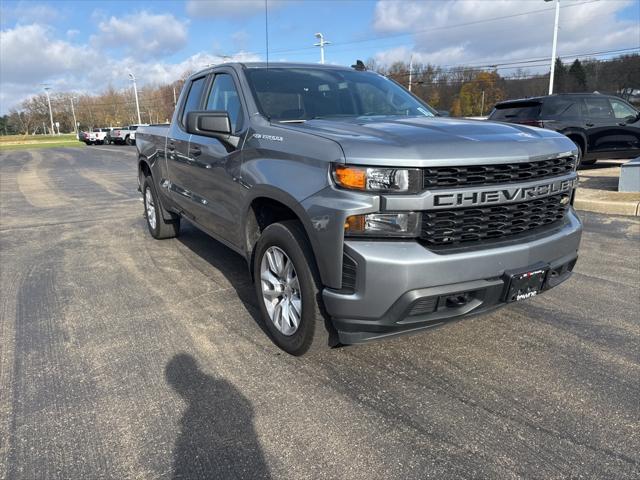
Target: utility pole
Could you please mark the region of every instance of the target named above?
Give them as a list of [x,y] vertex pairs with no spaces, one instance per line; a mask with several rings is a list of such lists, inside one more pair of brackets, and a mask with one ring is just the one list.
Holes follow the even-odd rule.
[[[549,91],[549,95],[553,94],[555,67],[556,54],[559,19],[560,4],[560,0],[555,0],[556,7],[555,8],[555,18],[553,36],[552,50],[550,72]],[[546,2],[555,1],[553,0],[543,0]]]
[[78,132],[77,125],[76,117],[74,107],[74,99],[77,98],[72,96],[70,99],[72,112],[73,119],[74,125],[74,132],[76,133],[76,137],[78,136]]
[[142,124],[141,120],[139,104],[137,88],[136,81],[136,79],[133,73],[129,73],[128,75],[131,81],[133,82],[134,90],[136,105],[138,124]]
[[483,116],[484,112],[485,95],[485,91],[483,90],[482,89],[481,104],[481,109],[480,116]]
[[322,33],[315,33],[315,37],[319,40],[319,42],[314,44],[314,46],[316,46],[320,47],[320,63],[323,64],[325,63],[324,48],[325,45],[329,45],[332,43],[324,40],[324,37]]
[[50,99],[49,91],[51,87],[45,84],[42,84],[44,88],[47,99],[50,117],[51,129],[52,135],[54,135],[55,131],[53,119],[52,110]]
[[174,108],[177,104],[176,93],[176,89],[174,84],[173,88],[173,92]]

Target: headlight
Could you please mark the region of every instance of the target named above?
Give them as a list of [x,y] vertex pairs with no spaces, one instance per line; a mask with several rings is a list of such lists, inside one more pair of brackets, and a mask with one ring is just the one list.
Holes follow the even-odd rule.
[[390,193],[417,193],[421,188],[420,169],[363,167],[346,165],[335,165],[333,168],[333,178],[337,185],[344,188],[364,191]]
[[420,217],[419,213],[413,212],[406,212],[402,213],[376,213],[350,216],[345,220],[345,236],[374,236],[385,237],[389,236],[396,237],[417,237],[419,234]]

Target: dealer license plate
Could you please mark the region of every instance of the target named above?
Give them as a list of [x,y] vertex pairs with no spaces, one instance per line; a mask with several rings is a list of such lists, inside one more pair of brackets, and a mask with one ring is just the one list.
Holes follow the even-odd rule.
[[506,302],[512,302],[525,300],[534,297],[539,294],[543,287],[546,276],[549,269],[548,266],[542,266],[540,267],[533,267],[528,270],[515,273],[511,272],[506,272],[507,278],[507,284],[506,293],[504,298]]

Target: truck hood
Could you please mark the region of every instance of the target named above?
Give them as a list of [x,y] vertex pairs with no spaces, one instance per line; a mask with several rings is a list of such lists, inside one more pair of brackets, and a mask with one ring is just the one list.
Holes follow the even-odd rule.
[[575,146],[567,137],[552,131],[526,126],[476,120],[469,120],[433,117],[356,117],[345,119],[323,119],[311,120],[301,124],[289,124],[285,127],[332,139],[341,145],[347,163],[374,165],[430,166],[445,163],[452,166],[458,163],[500,163],[528,161],[570,154],[575,151]]

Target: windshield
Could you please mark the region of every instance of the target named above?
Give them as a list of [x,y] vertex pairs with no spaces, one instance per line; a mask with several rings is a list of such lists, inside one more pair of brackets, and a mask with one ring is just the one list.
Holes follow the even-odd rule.
[[419,101],[396,83],[380,75],[370,72],[313,68],[261,68],[250,68],[246,70],[247,77],[261,112],[272,120],[281,121],[302,121],[317,118],[336,117],[383,116],[436,116],[432,109]]

